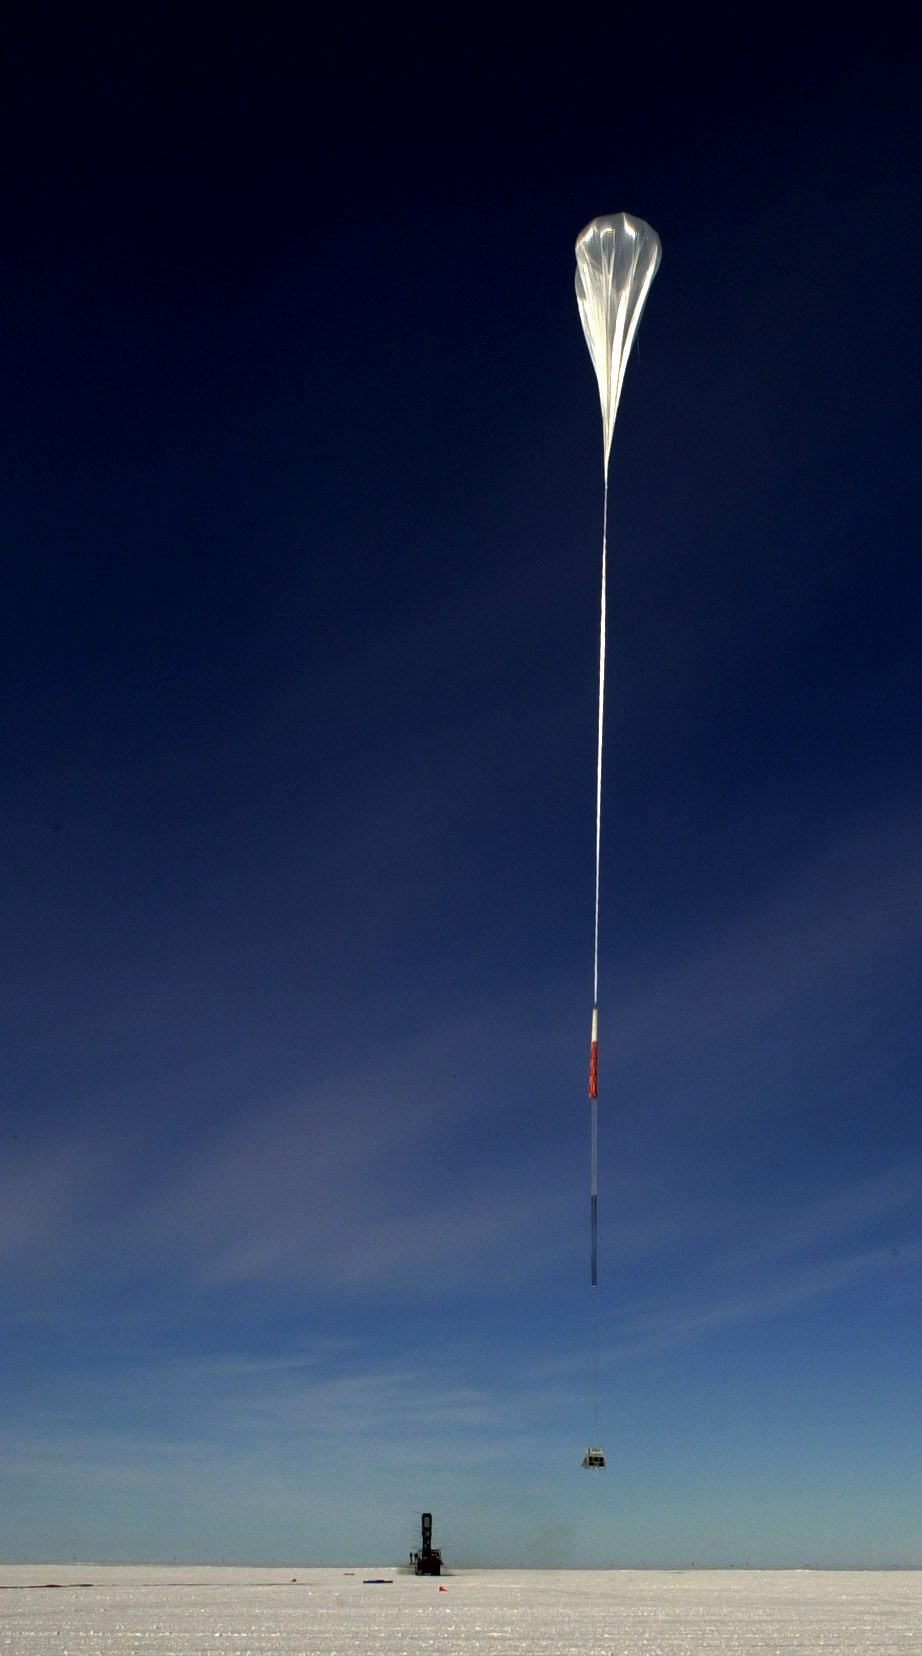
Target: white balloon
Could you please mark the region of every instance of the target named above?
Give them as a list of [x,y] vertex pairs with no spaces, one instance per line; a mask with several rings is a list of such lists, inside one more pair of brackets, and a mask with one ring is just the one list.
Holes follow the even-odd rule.
[[643,220],[622,213],[593,219],[576,241],[576,294],[582,326],[598,380],[603,423],[604,467],[607,474],[612,438],[627,361],[648,293],[660,261],[662,247],[655,231]]

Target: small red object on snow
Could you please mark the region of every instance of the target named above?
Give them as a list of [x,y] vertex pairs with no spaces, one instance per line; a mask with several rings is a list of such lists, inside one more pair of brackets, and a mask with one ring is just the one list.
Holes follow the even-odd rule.
[[446,1592],[447,1590],[444,1586],[440,1585],[439,1590],[441,1592]]

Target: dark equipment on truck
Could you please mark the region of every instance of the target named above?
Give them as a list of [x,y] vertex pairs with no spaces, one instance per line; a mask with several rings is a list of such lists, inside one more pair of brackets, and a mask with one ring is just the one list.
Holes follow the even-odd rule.
[[410,1553],[410,1561],[416,1575],[425,1575],[440,1576],[442,1568],[442,1558],[440,1550],[432,1547],[432,1513],[423,1512],[421,1520],[421,1547],[419,1551]]

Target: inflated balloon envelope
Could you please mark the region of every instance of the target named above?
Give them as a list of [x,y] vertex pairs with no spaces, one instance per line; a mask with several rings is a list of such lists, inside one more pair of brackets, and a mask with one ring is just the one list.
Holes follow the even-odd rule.
[[576,292],[581,322],[598,381],[603,422],[604,462],[606,480],[613,432],[629,353],[648,293],[660,261],[662,247],[655,231],[643,220],[622,213],[594,219],[580,234],[576,243]]

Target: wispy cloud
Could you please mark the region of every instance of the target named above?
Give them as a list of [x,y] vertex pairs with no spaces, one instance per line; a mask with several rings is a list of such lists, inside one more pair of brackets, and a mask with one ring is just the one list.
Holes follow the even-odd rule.
[[453,1022],[359,1064],[344,1059],[340,1075],[309,1082],[302,1092],[259,1108],[226,1128],[219,1126],[160,1175],[125,1219],[128,1254],[135,1269],[171,1263],[200,1285],[291,1281],[330,1290],[386,1288],[404,1294],[431,1290],[488,1292],[541,1269],[563,1220],[568,1191],[548,1189],[541,1205],[533,1197],[545,1163],[542,1145],[520,1146],[511,1162],[496,1162],[495,1137],[478,1145],[477,1123],[497,1082],[495,1057],[504,1009],[491,1008],[476,1017]]
[[[405,1299],[438,1290],[489,1300],[517,1285],[566,1272],[584,1247],[582,1067],[561,1060],[573,1048],[577,994],[571,981],[541,986],[450,1013],[413,1036],[379,1037],[332,1069],[326,1058],[287,1092],[202,1117],[172,1147],[154,1112],[135,1125],[129,1113],[101,1137],[75,1131],[22,1152],[14,1145],[0,1170],[0,1258],[25,1260],[33,1282],[82,1272],[85,1284],[171,1279],[202,1295],[232,1287],[265,1287],[281,1294],[379,1292]],[[845,1098],[888,1074],[887,1043],[876,1037],[874,1019],[905,1016],[879,986],[922,937],[922,861],[913,809],[896,808],[847,823],[801,867],[717,933],[688,940],[682,961],[668,973],[649,972],[618,1003],[606,1056],[602,1172],[606,1264],[633,1273],[654,1257],[693,1260],[697,1271],[719,1279],[726,1258],[747,1259],[755,1267],[839,1246],[911,1211],[921,1178],[918,1161],[869,1168],[863,1179],[842,1181],[833,1168],[793,1165],[766,1190],[745,1157],[745,1124],[798,1116],[817,1078]],[[724,1158],[722,1135],[728,1120],[736,1130],[736,1162]]]
[[[915,801],[846,823],[797,870],[786,869],[783,878],[713,937],[691,938],[681,962],[667,974],[653,974],[625,999],[618,1016],[618,1050],[625,1065],[661,1067],[670,1061],[719,1080],[727,1071],[746,1071],[757,1082],[757,1062],[772,1045],[778,1058],[792,1049],[797,1059],[814,1067],[828,1060],[831,1041],[838,1049],[862,1036],[873,1043],[874,1023],[882,1015],[880,977],[903,963],[906,950],[918,951],[922,930],[922,844],[918,833],[919,803]],[[745,1099],[738,1090],[727,1096],[713,1088],[714,1107],[738,1110]],[[696,1105],[704,1104],[703,1088],[695,1087]]]
[[750,1286],[711,1300],[673,1300],[633,1308],[619,1318],[602,1360],[607,1363],[632,1361],[705,1339],[711,1334],[781,1316],[808,1303],[855,1288],[886,1274],[910,1273],[917,1282],[922,1259],[922,1239],[897,1250],[881,1248],[837,1258],[802,1263],[772,1275],[759,1286]]
[[412,1454],[422,1461],[443,1454],[446,1443],[462,1463],[514,1457],[546,1412],[547,1395],[504,1365],[500,1384],[489,1365],[477,1379],[462,1348],[418,1345],[403,1361],[384,1361],[362,1343],[347,1351],[312,1343],[252,1362],[224,1352],[205,1359],[164,1352],[121,1353],[117,1366],[123,1391],[116,1427],[106,1406],[112,1381],[90,1354],[72,1370],[66,1406],[52,1395],[42,1401],[43,1432],[36,1432],[26,1416],[0,1438],[0,1453],[9,1476],[25,1465],[53,1470],[96,1461],[114,1477],[120,1467],[190,1457],[209,1459],[268,1454],[320,1457],[324,1463],[346,1449],[361,1453],[365,1464],[392,1463],[397,1455]]
[[102,1193],[109,1191],[118,1159],[113,1147],[98,1133],[81,1134],[66,1129],[52,1136],[45,1133],[22,1144],[17,1134],[8,1135],[5,1154],[0,1162],[0,1262],[10,1267],[20,1282],[33,1281],[54,1265],[74,1267],[82,1263],[91,1234],[93,1213]]

